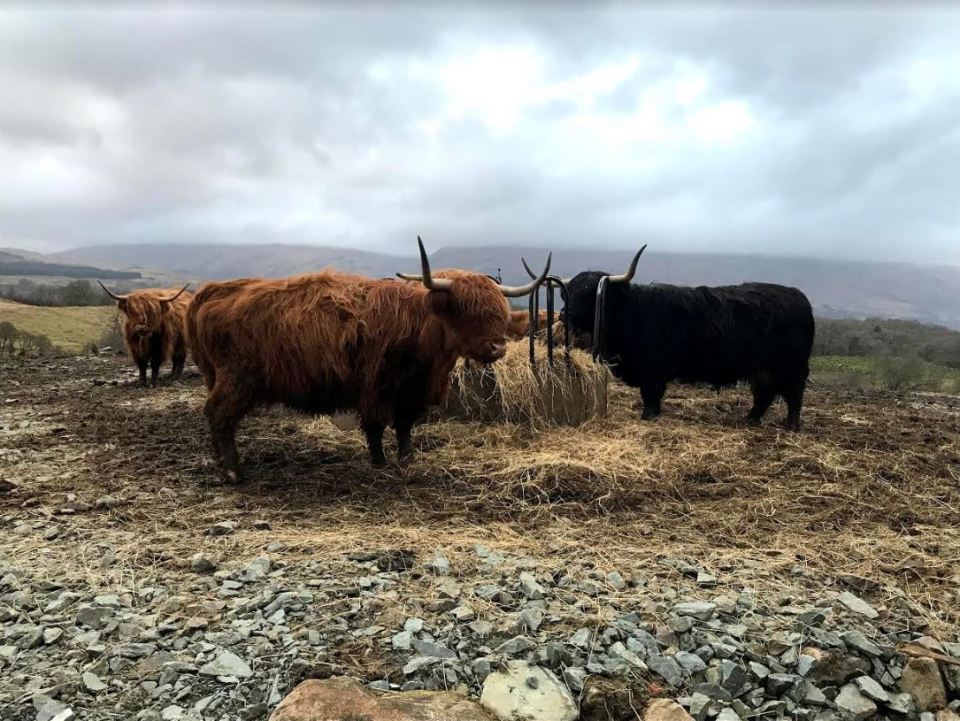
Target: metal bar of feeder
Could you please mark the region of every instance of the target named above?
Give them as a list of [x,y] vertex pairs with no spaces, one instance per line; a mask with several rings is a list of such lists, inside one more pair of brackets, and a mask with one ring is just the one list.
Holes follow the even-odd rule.
[[598,284],[597,291],[594,323],[592,356],[595,361],[603,357],[606,349],[605,300],[609,278],[605,276],[600,279]]
[[546,281],[547,330],[546,328],[547,343],[548,365],[552,368],[554,364],[554,341],[553,334],[554,312],[554,287],[553,280],[548,277]]
[[531,366],[535,366],[535,348],[534,344],[535,340],[535,328],[532,319],[534,316],[534,299],[538,292],[538,288],[529,296],[528,305],[528,332],[529,358]]

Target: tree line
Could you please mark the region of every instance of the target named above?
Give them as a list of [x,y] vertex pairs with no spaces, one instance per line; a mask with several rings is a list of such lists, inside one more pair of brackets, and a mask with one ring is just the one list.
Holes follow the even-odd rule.
[[831,356],[843,356],[913,358],[952,368],[960,368],[960,332],[943,327],[924,324],[916,321],[883,319],[849,320],[821,319],[817,318],[814,355]]
[[19,330],[9,321],[0,321],[0,357],[7,356],[47,355],[55,351],[55,347],[47,336]]
[[28,279],[21,279],[16,283],[0,284],[0,297],[26,304],[51,307],[66,306],[87,306],[110,305],[114,303],[99,287],[88,280],[73,280],[63,285],[37,283]]

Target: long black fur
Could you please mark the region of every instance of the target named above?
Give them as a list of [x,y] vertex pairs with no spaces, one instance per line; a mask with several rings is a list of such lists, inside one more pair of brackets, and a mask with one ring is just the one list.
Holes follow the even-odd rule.
[[[606,347],[603,359],[610,363],[615,375],[629,385],[641,389],[644,419],[660,415],[662,398],[668,382],[705,383],[718,388],[749,380],[753,390],[754,404],[747,418],[758,423],[777,396],[783,396],[788,408],[787,427],[798,428],[815,329],[811,305],[799,289],[764,283],[749,283],[735,286],[703,287],[610,283],[606,296]],[[578,274],[568,283],[568,312],[573,336],[584,346],[592,339],[597,286],[604,273],[592,271]]]

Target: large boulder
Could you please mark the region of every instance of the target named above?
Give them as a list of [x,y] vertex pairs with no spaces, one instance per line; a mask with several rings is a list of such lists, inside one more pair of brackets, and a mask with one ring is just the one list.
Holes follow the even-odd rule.
[[368,688],[353,679],[341,677],[322,680],[308,680],[296,687],[278,706],[270,717],[270,721],[379,721],[449,721],[454,718],[460,721],[493,721],[492,717],[476,704],[462,696],[448,692],[415,691],[400,693],[379,693]]

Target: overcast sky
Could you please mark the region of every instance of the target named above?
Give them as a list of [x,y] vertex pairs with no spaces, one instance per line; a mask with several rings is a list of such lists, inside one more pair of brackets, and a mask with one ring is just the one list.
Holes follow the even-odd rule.
[[439,245],[512,243],[622,247],[648,241],[656,250],[760,252],[765,254],[960,262],[960,8],[926,3],[783,6],[682,4],[669,11],[636,2],[588,10],[542,3],[479,5],[453,12],[438,4],[404,3],[402,12],[368,3],[320,8],[293,5],[278,9],[250,2],[238,5],[133,7],[88,4],[70,12],[49,4],[0,7],[0,245],[44,251],[89,244],[145,242],[281,242],[337,245],[407,253],[417,232]]

